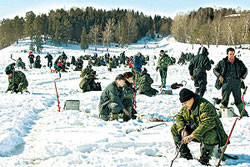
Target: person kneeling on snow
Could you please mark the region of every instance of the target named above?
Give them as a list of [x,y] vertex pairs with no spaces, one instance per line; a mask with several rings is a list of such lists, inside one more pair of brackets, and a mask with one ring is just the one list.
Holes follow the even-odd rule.
[[200,149],[201,155],[199,161],[201,164],[208,165],[210,159],[214,148],[217,144],[220,147],[224,146],[228,137],[224,130],[223,126],[217,115],[215,107],[209,102],[205,99],[192,92],[191,90],[184,88],[179,92],[180,98],[180,102],[184,105],[176,116],[176,123],[171,126],[171,131],[175,144],[178,149],[181,145],[180,153],[180,157],[188,159],[193,159],[192,155],[187,145],[189,142],[193,141],[201,143]]
[[20,71],[16,71],[14,70],[14,66],[15,64],[13,63],[9,65],[8,65],[5,70],[6,74],[7,76],[8,74],[8,80],[9,84],[7,89],[6,92],[7,93],[9,91],[17,93],[19,92],[24,93],[22,92],[27,92],[28,82],[24,73]]
[[125,77],[121,74],[119,74],[114,81],[105,88],[102,93],[100,98],[99,109],[99,118],[104,120],[106,121],[111,120],[109,121],[115,120],[119,120],[117,119],[121,118],[125,121],[128,121],[131,117],[130,113],[132,113],[127,110],[132,107],[128,104],[127,105],[126,101],[123,101],[123,88],[125,84]]
[[151,97],[157,94],[158,92],[157,90],[151,87],[151,85],[153,82],[153,80],[147,72],[146,68],[143,68],[145,69],[141,72],[139,81],[138,82],[139,90],[140,94],[144,94],[150,97]]

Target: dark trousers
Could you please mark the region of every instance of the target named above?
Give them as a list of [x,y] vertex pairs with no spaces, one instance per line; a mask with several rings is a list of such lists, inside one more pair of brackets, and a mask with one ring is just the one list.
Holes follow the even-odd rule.
[[238,105],[242,102],[241,99],[241,83],[239,79],[226,78],[222,86],[222,99],[221,104],[222,104],[227,107],[228,105],[231,92],[232,92],[235,102],[236,105]]

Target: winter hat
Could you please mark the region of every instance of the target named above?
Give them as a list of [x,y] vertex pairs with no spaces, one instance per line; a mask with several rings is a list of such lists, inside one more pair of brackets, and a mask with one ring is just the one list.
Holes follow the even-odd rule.
[[9,65],[5,68],[5,70],[6,74],[9,74],[13,73],[15,64],[13,63]]
[[189,100],[194,97],[195,94],[190,90],[186,88],[184,88],[180,91],[179,96],[180,96],[179,99],[181,103],[185,102]]
[[160,50],[160,53],[164,53],[164,50]]

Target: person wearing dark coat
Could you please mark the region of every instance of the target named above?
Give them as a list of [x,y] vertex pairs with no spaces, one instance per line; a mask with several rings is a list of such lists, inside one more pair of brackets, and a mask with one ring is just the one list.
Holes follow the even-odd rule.
[[246,77],[248,73],[248,70],[245,65],[242,61],[235,57],[235,50],[232,48],[228,48],[227,51],[227,57],[223,58],[224,59],[218,62],[218,63],[213,70],[214,74],[216,75],[217,79],[215,87],[218,89],[222,88],[222,99],[220,107],[223,108],[227,108],[229,101],[230,94],[232,93],[235,101],[235,105],[236,105],[238,109],[240,114],[243,114],[243,116],[248,116],[248,114],[246,110],[243,111],[244,107],[243,103],[244,103],[241,99],[241,88],[244,88],[244,83],[243,81]]
[[99,118],[106,121],[119,120],[117,119],[121,118],[125,121],[126,121],[130,119],[130,115],[128,110],[129,104],[127,104],[124,102],[123,101],[123,88],[125,84],[125,77],[121,74],[119,74],[114,81],[107,86],[103,91],[100,98],[99,107]]
[[33,67],[34,61],[35,56],[34,55],[30,50],[28,58],[29,60],[29,65],[30,69]]
[[126,72],[123,74],[126,80],[125,83],[123,90],[124,90],[124,100],[122,101],[129,101],[125,103],[129,104],[131,106],[131,110],[128,110],[129,112],[131,111],[131,117],[132,119],[136,119],[136,115],[137,113],[133,106],[135,102],[135,97],[136,97],[135,95],[136,91],[133,86],[133,84],[134,74],[131,72]]
[[135,78],[136,86],[140,77],[140,74],[142,70],[142,63],[143,65],[142,61],[141,54],[139,51],[133,58],[133,69],[135,74]]
[[38,55],[37,55],[35,60],[34,67],[35,68],[41,68],[42,65],[41,64],[40,56]]
[[48,54],[44,57],[47,58],[47,65],[50,69],[52,66],[52,62],[53,58],[51,54],[47,53]]
[[157,94],[158,92],[157,90],[151,87],[151,86],[153,82],[153,80],[147,72],[146,68],[143,68],[145,69],[141,72],[141,76],[138,82],[139,90],[140,94],[144,94],[150,97],[151,97]]
[[203,47],[201,48],[199,48],[199,54],[194,57],[191,61],[189,67],[188,67],[191,78],[194,82],[194,86],[196,87],[196,92],[194,92],[202,97],[203,97],[204,94],[206,90],[207,80],[207,75],[206,71],[209,71],[211,68],[211,64],[207,54],[209,54],[207,48]]

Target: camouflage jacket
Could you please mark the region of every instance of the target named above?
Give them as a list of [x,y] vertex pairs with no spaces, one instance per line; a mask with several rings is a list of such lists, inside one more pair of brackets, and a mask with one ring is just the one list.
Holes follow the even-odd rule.
[[212,130],[216,130],[218,137],[219,137],[220,145],[221,146],[225,145],[226,141],[228,137],[224,130],[223,126],[220,120],[217,115],[215,107],[209,102],[207,100],[196,95],[195,97],[195,101],[191,110],[187,110],[184,106],[182,108],[176,116],[176,122],[178,133],[181,133],[185,126],[190,126],[191,129],[193,129],[192,135],[193,134],[197,140],[201,140],[206,132]]
[[20,88],[19,84],[22,83],[21,86],[23,89],[28,87],[28,82],[24,73],[20,71],[15,71],[14,70],[13,75],[12,77],[8,77],[8,80],[9,84],[7,90],[8,91],[15,91],[19,89]]
[[134,95],[135,91],[133,87],[132,88],[132,84],[131,84],[127,81],[126,80],[126,84],[125,84],[123,89],[124,91],[124,99],[131,99],[133,102],[134,98]]
[[85,75],[89,75],[95,70],[92,69],[86,68],[82,70],[80,76],[81,78],[85,78]]
[[161,54],[158,60],[157,67],[157,68],[161,69],[165,69],[168,68],[169,65],[172,64],[171,58],[167,55],[165,53],[162,57]]

